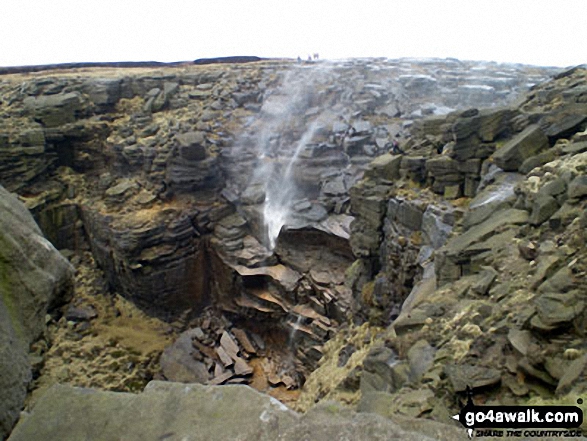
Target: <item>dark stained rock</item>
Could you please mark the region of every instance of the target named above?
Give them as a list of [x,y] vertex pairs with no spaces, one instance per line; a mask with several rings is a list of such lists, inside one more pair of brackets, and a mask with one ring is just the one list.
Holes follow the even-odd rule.
[[222,178],[218,166],[218,161],[216,157],[211,157],[201,160],[193,160],[178,156],[172,158],[168,163],[166,170],[166,180],[174,190],[182,192],[193,192],[193,191],[217,188],[222,184]]
[[40,125],[41,124],[34,123],[23,129],[20,135],[9,137],[8,134],[0,134],[0,183],[6,188],[11,191],[18,191],[44,174],[51,169],[58,160],[57,155],[51,153],[47,148],[45,134]]
[[575,132],[583,122],[587,120],[587,113],[586,115],[587,106],[571,106],[565,107],[561,110],[548,115],[541,121],[541,125],[545,128],[545,134],[550,138],[555,140],[569,135]]

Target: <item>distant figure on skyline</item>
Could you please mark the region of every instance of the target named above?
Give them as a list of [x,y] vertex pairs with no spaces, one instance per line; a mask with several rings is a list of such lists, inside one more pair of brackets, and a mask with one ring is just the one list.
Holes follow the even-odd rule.
[[319,58],[319,54],[318,53],[314,53],[313,55],[313,59],[316,60],[320,59]]

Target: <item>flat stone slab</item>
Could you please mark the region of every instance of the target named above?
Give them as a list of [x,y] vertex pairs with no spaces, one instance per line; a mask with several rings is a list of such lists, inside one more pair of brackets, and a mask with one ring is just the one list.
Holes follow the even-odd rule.
[[239,265],[235,265],[234,268],[241,276],[260,276],[258,275],[268,276],[280,283],[286,290],[290,291],[296,287],[298,282],[301,278],[300,274],[290,268],[280,264],[278,265],[264,267],[250,268]]
[[506,225],[517,225],[526,223],[529,217],[528,212],[524,210],[510,209],[506,209],[497,212],[491,217],[480,224],[474,226],[462,234],[449,241],[442,249],[446,251],[448,255],[457,255],[465,250],[473,244],[483,241],[492,236],[502,227]]
[[235,359],[240,350],[238,345],[228,333],[228,332],[224,331],[222,335],[220,340],[220,344],[222,347],[231,358]]
[[548,147],[548,138],[536,124],[528,127],[509,141],[493,155],[494,162],[501,168],[506,171],[517,171],[524,161],[540,152]]
[[188,440],[193,441],[255,440],[260,441],[297,441],[303,439],[326,441],[349,439],[360,441],[380,441],[394,439],[409,441],[454,440],[454,436],[446,436],[439,430],[430,431],[418,430],[412,419],[406,419],[398,424],[376,414],[355,412],[333,403],[311,409],[304,415],[297,414],[277,400],[246,386],[238,385],[210,386],[153,381],[139,394],[110,392],[56,385],[49,389],[39,400],[30,414],[22,418],[12,433],[9,441],[132,441]]
[[233,328],[232,331],[233,334],[245,351],[251,354],[256,354],[256,350],[249,338],[247,334],[244,330],[237,328]]
[[468,365],[449,365],[444,369],[452,385],[455,392],[461,392],[465,391],[467,387],[478,388],[495,385],[501,380],[501,375],[500,370],[478,366]]
[[251,375],[253,372],[253,368],[246,363],[246,361],[239,357],[237,357],[235,361],[234,370],[235,374],[238,376],[244,376]]
[[232,366],[234,362],[233,361],[232,357],[221,347],[217,347],[215,350],[220,360],[226,368],[227,367]]

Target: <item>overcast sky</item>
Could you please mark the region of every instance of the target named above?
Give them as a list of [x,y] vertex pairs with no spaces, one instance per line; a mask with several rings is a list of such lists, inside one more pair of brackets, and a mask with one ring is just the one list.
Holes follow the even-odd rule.
[[0,0],[0,66],[92,61],[181,61],[207,57],[238,55],[254,55],[266,57],[305,57],[317,51],[322,58],[370,57],[453,57],[463,59],[514,62],[540,65],[569,66],[587,62],[587,25],[587,0],[271,0],[169,0],[165,2],[144,0]]

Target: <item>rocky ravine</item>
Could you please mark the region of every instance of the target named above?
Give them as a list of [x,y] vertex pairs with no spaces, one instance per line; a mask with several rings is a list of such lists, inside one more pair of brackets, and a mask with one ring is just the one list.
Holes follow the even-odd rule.
[[[552,70],[443,60],[378,60],[301,64],[286,62],[148,70],[84,69],[4,76],[0,84],[3,117],[0,135],[0,182],[28,205],[48,239],[76,266],[74,302],[49,321],[44,339],[33,348],[40,357],[34,387],[47,388],[55,381],[122,391],[138,391],[152,378],[213,384],[246,383],[290,403],[310,373],[321,363],[307,384],[299,406],[332,396],[354,404],[363,390],[362,410],[378,410],[365,401],[370,390],[385,394],[377,400],[415,399],[422,410],[403,413],[437,415],[441,406],[455,407],[459,387],[483,365],[465,357],[475,336],[488,336],[480,321],[498,313],[484,304],[484,316],[458,315],[471,334],[452,334],[459,324],[449,317],[452,294],[485,296],[499,285],[493,275],[512,254],[505,251],[522,228],[529,241],[521,249],[537,250],[543,240],[543,224],[559,218],[564,226],[577,210],[565,208],[568,200],[581,202],[580,183],[580,147],[560,147],[565,139],[579,144],[582,127],[582,71],[573,72],[536,90],[520,107],[503,109],[532,84],[548,77]],[[546,180],[579,161],[549,199],[534,197],[540,181],[524,186],[524,175],[558,157],[562,163]],[[506,321],[495,329],[519,331],[524,343],[531,334],[518,320]],[[389,149],[392,138],[400,139],[408,155],[375,157]],[[497,365],[488,367],[492,381],[481,386],[506,385]],[[501,232],[493,249],[481,246],[496,231]],[[365,320],[368,324],[339,333],[342,325]],[[543,280],[567,261],[559,259],[544,272]],[[490,110],[447,111],[494,105]],[[498,203],[508,216],[492,216]],[[524,261],[533,268],[541,268],[538,258]],[[337,333],[340,339],[322,346]],[[527,370],[540,369],[527,361]]]

